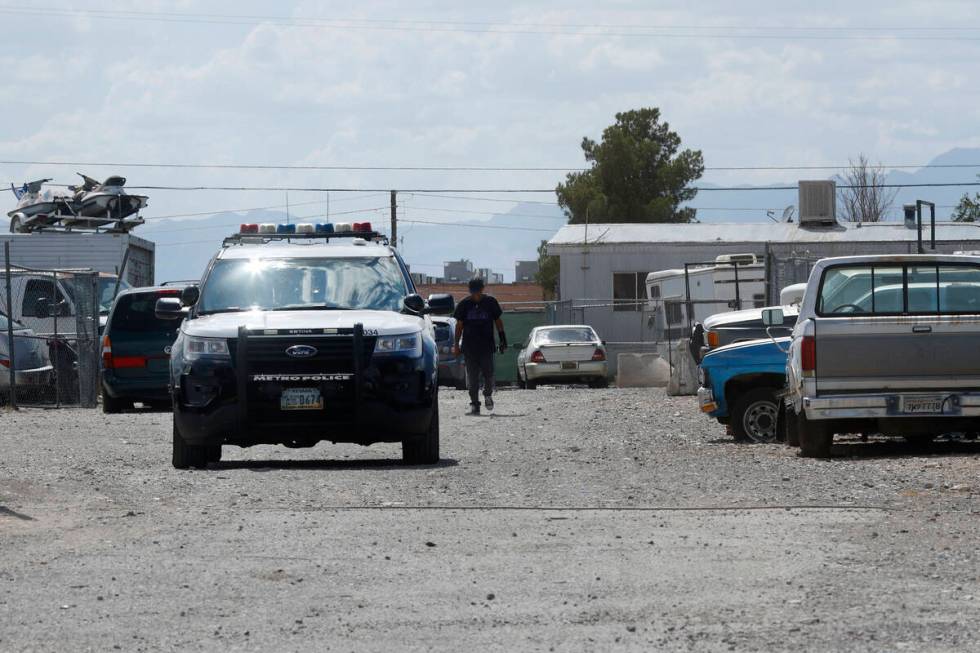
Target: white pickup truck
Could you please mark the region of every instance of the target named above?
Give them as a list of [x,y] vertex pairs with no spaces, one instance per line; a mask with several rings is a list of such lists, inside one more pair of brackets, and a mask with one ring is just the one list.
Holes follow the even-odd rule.
[[[787,365],[787,441],[800,447],[803,456],[829,458],[834,433],[877,433],[925,441],[939,434],[954,431],[977,431],[980,417],[980,257],[943,255],[881,255],[821,259],[812,270],[791,341]],[[783,324],[779,308],[766,310],[762,319],[769,324]]]

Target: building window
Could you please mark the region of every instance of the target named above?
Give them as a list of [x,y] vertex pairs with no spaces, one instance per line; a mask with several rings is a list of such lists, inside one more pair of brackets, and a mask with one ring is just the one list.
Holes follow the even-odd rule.
[[645,298],[645,283],[646,273],[613,273],[613,298],[615,311],[630,311],[635,312],[641,310],[641,304]]
[[666,321],[669,326],[681,325],[684,319],[683,312],[683,304],[680,298],[669,300],[665,303],[665,311]]

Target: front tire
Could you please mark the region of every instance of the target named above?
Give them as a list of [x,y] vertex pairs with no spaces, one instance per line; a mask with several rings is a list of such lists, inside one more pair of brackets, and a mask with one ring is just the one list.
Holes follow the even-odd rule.
[[734,437],[736,441],[751,441],[757,443],[770,443],[777,439],[779,405],[773,389],[767,388],[758,388],[740,395],[734,403],[732,412],[731,423]]
[[439,418],[438,395],[434,399],[435,404],[428,431],[421,436],[403,440],[402,445],[403,462],[410,465],[429,465],[438,463],[440,456],[440,435]]
[[828,422],[810,420],[806,418],[805,413],[798,416],[798,434],[800,445],[800,455],[803,457],[829,459],[831,455],[831,448],[834,434],[831,426]]
[[[206,467],[208,460],[208,447],[191,445],[186,442],[180,433],[175,420],[174,419],[173,431],[172,464],[176,469],[187,469],[191,467],[202,468]],[[219,458],[220,456],[220,446],[219,448]]]

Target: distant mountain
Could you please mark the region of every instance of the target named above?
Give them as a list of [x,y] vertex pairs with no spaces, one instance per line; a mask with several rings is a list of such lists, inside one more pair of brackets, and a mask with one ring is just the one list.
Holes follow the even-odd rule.
[[[413,217],[422,220],[418,213],[408,210],[399,231],[401,253],[414,270],[436,276],[441,275],[443,262],[465,258],[473,261],[475,267],[487,267],[504,274],[506,281],[514,280],[514,261],[536,259],[538,245],[552,236],[566,221],[560,209],[553,203],[517,203],[509,210],[480,220],[463,211],[457,216],[450,213],[424,217],[425,221],[452,223],[443,225],[411,223]],[[282,222],[286,214],[276,211],[252,211],[244,213],[228,213],[179,221],[150,219],[134,233],[157,243],[156,277],[158,282],[171,279],[198,278],[223,239],[243,222]],[[763,186],[792,186],[793,190],[751,190],[753,186],[738,186],[739,190],[709,190],[720,185],[701,183],[703,189],[689,205],[698,209],[697,217],[700,222],[730,223],[735,222],[755,223],[768,221],[766,211],[771,209],[778,220],[785,207],[797,205],[796,178],[769,183]],[[920,199],[937,203],[937,218],[948,219],[952,209],[964,193],[977,191],[978,187],[920,187],[900,189],[895,199],[892,219],[901,219],[901,205]],[[923,168],[913,171],[897,170],[887,174],[888,183],[921,184],[952,182],[976,182],[980,167]],[[930,165],[974,166],[980,162],[980,148],[956,148],[934,158]],[[829,174],[804,174],[803,178],[830,178]],[[0,229],[7,230],[7,221],[0,218]]]

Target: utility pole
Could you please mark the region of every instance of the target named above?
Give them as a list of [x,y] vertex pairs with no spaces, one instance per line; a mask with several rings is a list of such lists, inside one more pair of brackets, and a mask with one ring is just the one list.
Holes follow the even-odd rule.
[[390,234],[391,236],[390,241],[392,246],[397,247],[398,242],[397,237],[397,190],[390,190]]

